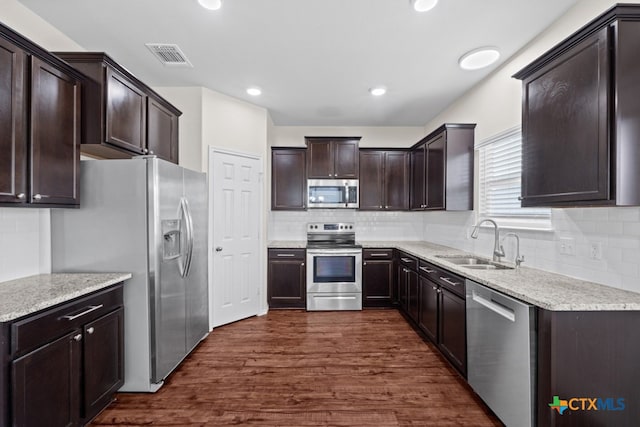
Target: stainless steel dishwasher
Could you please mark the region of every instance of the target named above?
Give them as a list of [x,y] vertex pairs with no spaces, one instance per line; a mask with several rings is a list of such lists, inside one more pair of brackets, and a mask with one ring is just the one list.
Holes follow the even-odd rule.
[[474,390],[507,427],[534,426],[535,394],[536,339],[535,326],[535,307],[466,279],[466,297],[468,382]]

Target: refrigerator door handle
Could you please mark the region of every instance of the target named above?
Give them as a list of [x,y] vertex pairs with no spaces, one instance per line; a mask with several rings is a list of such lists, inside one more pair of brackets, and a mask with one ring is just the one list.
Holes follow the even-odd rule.
[[193,231],[193,222],[191,213],[188,202],[185,198],[181,198],[180,204],[181,222],[183,223],[186,237],[186,245],[183,255],[183,262],[179,264],[181,278],[187,277],[190,270],[194,244]]

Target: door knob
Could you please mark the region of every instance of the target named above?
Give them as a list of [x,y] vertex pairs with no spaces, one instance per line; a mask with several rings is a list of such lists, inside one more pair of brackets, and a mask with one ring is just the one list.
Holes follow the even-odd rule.
[[216,247],[215,250],[217,252],[219,252],[223,250],[223,248],[221,247]]

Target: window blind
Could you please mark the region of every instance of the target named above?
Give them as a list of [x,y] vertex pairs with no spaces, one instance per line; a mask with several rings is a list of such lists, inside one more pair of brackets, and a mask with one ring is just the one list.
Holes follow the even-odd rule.
[[521,128],[518,126],[483,142],[477,147],[479,154],[479,214],[483,217],[539,221],[544,220],[550,221],[551,212],[549,208],[522,208],[519,198],[521,194],[521,170],[522,148]]

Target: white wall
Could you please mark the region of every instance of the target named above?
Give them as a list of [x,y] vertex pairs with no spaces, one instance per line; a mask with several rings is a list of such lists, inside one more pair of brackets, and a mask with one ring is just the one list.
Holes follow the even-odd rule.
[[203,149],[205,154],[204,160],[208,151],[208,146],[212,146],[266,157],[267,145],[268,114],[266,109],[248,103],[207,89],[203,89]]
[[269,142],[270,146],[294,146],[305,147],[305,136],[361,136],[360,147],[410,147],[427,134],[422,127],[339,127],[325,126],[321,127],[291,126],[274,126],[269,135]]
[[[50,210],[43,209],[0,208],[0,282],[41,273],[47,273],[51,271],[50,229]],[[19,3],[14,0],[0,0],[0,21],[6,25],[49,50],[83,50],[80,46]]]
[[203,88],[199,87],[155,87],[154,90],[180,110],[182,114],[179,119],[179,164],[193,170],[207,172],[202,166],[206,164],[203,160],[202,140],[203,118],[203,103],[202,96]]
[[[640,208],[572,208],[574,209],[552,209],[553,232],[518,231],[522,241],[521,253],[525,255],[525,265],[530,266],[612,286],[640,292]],[[476,141],[480,141],[517,125],[521,120],[521,82],[510,77],[516,72],[614,4],[611,0],[581,0],[543,33],[537,37],[499,69],[425,125],[425,130],[433,128],[444,122],[477,122]],[[426,240],[490,256],[492,252],[493,239],[492,230],[483,230],[478,240],[468,239],[467,235],[476,219],[474,213],[424,213],[424,234]],[[576,255],[559,254],[560,239],[574,239]],[[589,248],[592,243],[600,243],[602,247],[602,260],[590,259]],[[509,259],[513,259],[514,242],[510,241],[507,246]]]

